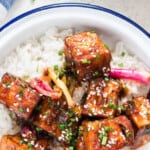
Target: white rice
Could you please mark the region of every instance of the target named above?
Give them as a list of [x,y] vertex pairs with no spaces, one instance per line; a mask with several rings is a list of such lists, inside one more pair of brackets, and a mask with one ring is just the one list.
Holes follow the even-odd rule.
[[[45,34],[38,39],[31,39],[20,45],[9,55],[1,65],[0,70],[0,78],[6,72],[8,72],[17,76],[23,77],[27,75],[29,75],[29,79],[34,77],[41,76],[42,69],[47,67],[56,65],[60,66],[63,64],[64,58],[63,56],[58,56],[58,52],[64,48],[64,38],[69,35],[73,34],[73,30],[71,29],[64,30],[60,31],[56,28],[51,28],[53,29],[48,30]],[[113,61],[111,62],[111,66],[117,66],[118,68],[118,62],[124,64],[123,68],[124,67],[131,68],[140,68],[147,69],[147,67],[141,62],[139,60],[136,56],[130,56],[127,51],[129,51],[128,50],[122,42],[116,43],[116,47],[113,53]],[[14,120],[13,118],[13,121],[9,115],[10,111],[4,106],[0,104],[0,139],[3,135],[8,134],[14,134],[18,132],[19,131],[19,127]],[[127,81],[125,85],[129,87],[132,92],[134,96],[142,95],[146,95],[148,91],[149,87],[142,84],[137,83],[133,81]],[[123,57],[119,55],[123,52],[123,51],[125,52],[125,56]]]
[[[122,42],[118,42],[116,45],[116,47],[112,54],[112,58],[111,65],[113,67],[119,68],[121,64],[121,68],[129,68],[134,69],[132,68],[143,70],[149,70],[149,68],[144,64],[140,60],[136,55],[133,55],[129,53],[130,51]],[[146,96],[148,92],[149,88],[150,90],[150,85],[147,85],[130,80],[122,80],[124,84],[129,90],[129,92],[127,96],[123,99],[124,101],[129,100],[130,100],[134,97],[141,96]],[[123,52],[124,54],[122,57]]]

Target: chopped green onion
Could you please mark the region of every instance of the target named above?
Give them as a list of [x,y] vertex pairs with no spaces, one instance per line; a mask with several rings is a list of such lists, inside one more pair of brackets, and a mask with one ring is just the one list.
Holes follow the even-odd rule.
[[61,130],[65,129],[66,125],[66,123],[60,123],[59,126],[60,131]]
[[111,127],[105,126],[104,129],[104,131],[108,133],[108,132],[113,131],[113,127]]
[[69,150],[74,150],[74,148],[75,147],[71,146],[70,145]]
[[11,86],[11,82],[5,82],[4,84],[8,87],[10,84]]
[[22,107],[20,107],[19,110],[20,112],[24,112],[24,108]]
[[124,57],[126,53],[125,52],[121,52],[120,56],[121,55],[123,57]]
[[65,67],[67,66],[67,62],[65,61],[63,64],[64,68]]
[[94,74],[95,76],[99,75],[99,71],[95,71]]
[[29,79],[30,76],[28,75],[24,75],[23,78],[24,79],[26,80]]
[[33,145],[30,143],[28,143],[28,150],[33,150]]
[[109,46],[106,44],[104,44],[104,47],[107,49],[109,49]]
[[39,65],[37,65],[36,70],[37,74],[39,71]]
[[42,114],[47,115],[50,113],[47,111]]
[[96,33],[96,31],[92,30],[91,29],[90,33]]
[[73,122],[71,121],[66,125],[69,127],[71,127],[73,124]]
[[62,56],[64,53],[63,49],[62,51],[61,49],[58,53],[59,56]]
[[9,112],[9,116],[12,120],[13,118],[13,113],[11,112]]
[[102,139],[101,145],[102,143],[102,145],[106,145],[107,141],[107,136],[103,136]]
[[79,127],[78,131],[78,135],[81,135],[82,133],[82,131]]
[[96,55],[96,59],[99,60],[100,59],[100,55]]
[[108,107],[113,109],[117,109],[117,108],[116,104],[111,101],[110,103],[109,101]]
[[125,109],[124,105],[120,105],[120,107],[119,107],[121,111],[125,111]]
[[35,108],[38,112],[42,107],[42,105],[39,105]]
[[128,91],[128,87],[126,86],[124,86],[123,89],[124,91]]
[[126,137],[128,138],[132,135],[131,134],[129,131],[126,133]]
[[102,139],[103,138],[103,134],[101,133],[99,133],[98,136],[99,139]]
[[123,67],[125,65],[123,63],[119,63],[118,65],[119,67]]
[[24,93],[23,94],[23,89],[21,87],[19,91],[19,96],[21,96],[22,97]]
[[145,114],[150,115],[150,111],[146,111],[148,112]]
[[25,143],[24,139],[21,139],[20,141],[20,145],[21,144]]
[[58,65],[54,65],[54,70],[56,71],[60,70],[59,69]]
[[48,99],[48,104],[51,105],[52,103],[51,99],[49,97]]
[[81,60],[82,64],[91,64],[91,61],[87,59],[83,59]]
[[36,131],[39,132],[42,130],[41,128],[37,127],[36,126]]

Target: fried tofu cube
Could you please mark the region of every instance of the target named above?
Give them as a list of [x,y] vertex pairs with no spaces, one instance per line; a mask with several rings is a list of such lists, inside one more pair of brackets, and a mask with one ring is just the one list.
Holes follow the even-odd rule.
[[150,125],[150,103],[149,99],[148,99],[145,97],[141,96],[141,97],[134,98],[133,100],[128,102],[126,106],[125,104],[127,115],[128,113],[130,117],[138,128],[141,128],[145,126]]
[[89,80],[92,78],[94,78],[101,75],[109,70],[110,62],[111,58],[111,54],[109,50],[105,47],[103,43],[97,34],[93,32],[80,32],[82,33],[75,34],[70,36],[65,39],[65,44],[66,46],[65,51],[64,51],[67,64],[70,69],[77,74],[78,81],[79,80]]
[[115,112],[116,112],[117,106],[118,101],[119,93],[120,92],[122,88],[122,84],[120,82],[113,80],[112,79],[107,81],[101,79],[98,79],[91,81],[88,88],[88,94],[85,102],[83,106],[83,111],[81,112],[85,115],[89,116],[106,117],[110,117],[114,116]]
[[29,119],[30,116],[33,110],[39,101],[40,99],[39,93],[37,92],[29,86],[29,84],[23,80],[19,78],[14,76],[7,73],[3,75],[0,85],[0,103],[5,104],[8,108],[16,113],[16,115],[26,120]]
[[110,119],[102,120],[103,121],[98,120],[94,121],[83,121],[82,124],[79,129],[79,135],[77,141],[77,145],[76,149],[79,150],[116,150],[121,148],[127,144],[131,144],[133,141],[134,135],[132,127],[130,121],[124,116],[120,116],[120,117],[113,119],[115,120]]
[[76,131],[77,125],[76,125],[78,121],[75,112],[73,112],[70,108],[69,110],[66,101],[62,98],[57,100],[53,100],[48,97],[43,97],[42,103],[37,107],[41,106],[40,110],[35,114],[34,120],[34,124],[38,127],[46,131],[56,137],[59,141],[69,143],[76,134],[75,129]]
[[27,143],[24,141],[22,139],[19,135],[6,135],[4,136],[3,136],[1,141],[0,142],[0,146],[1,150],[30,150],[28,149],[35,150],[46,150],[46,149],[48,145],[48,140],[45,139],[39,140],[35,142],[32,141],[31,143],[31,141]]
[[28,150],[28,145],[23,143],[21,144],[20,140],[21,142],[21,140],[19,136],[6,135],[4,136],[3,136],[0,142],[0,148],[3,150]]

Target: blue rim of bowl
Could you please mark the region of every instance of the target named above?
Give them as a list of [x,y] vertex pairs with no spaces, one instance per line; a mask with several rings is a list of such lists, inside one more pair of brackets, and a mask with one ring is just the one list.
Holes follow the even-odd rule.
[[5,24],[1,27],[0,28],[0,32],[4,31],[7,28],[16,22],[32,14],[37,13],[41,11],[47,10],[48,9],[52,9],[62,7],[79,7],[93,9],[100,11],[102,11],[110,14],[120,18],[120,19],[124,20],[129,23],[131,24],[146,35],[149,39],[150,37],[150,33],[145,30],[144,28],[134,21],[123,15],[117,12],[107,8],[95,5],[83,3],[56,3],[58,4],[53,4],[44,6],[37,8],[33,9],[22,14],[14,18]]

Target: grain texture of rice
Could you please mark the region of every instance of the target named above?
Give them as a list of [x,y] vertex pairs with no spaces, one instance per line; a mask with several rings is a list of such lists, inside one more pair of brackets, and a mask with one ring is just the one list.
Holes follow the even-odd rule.
[[[63,30],[61,31],[56,28],[51,28],[53,29],[48,30],[44,35],[37,39],[31,39],[20,45],[9,55],[1,65],[0,70],[0,78],[6,72],[8,72],[15,75],[23,78],[28,76],[28,80],[34,77],[42,76],[41,75],[43,69],[47,67],[51,67],[55,65],[61,66],[62,65],[64,61],[64,57],[58,55],[58,52],[64,48],[64,38],[69,35],[73,33],[72,29]],[[111,66],[115,67],[122,66],[120,67],[132,68],[136,68],[149,69],[135,56],[133,56],[128,53],[128,50],[125,45],[121,42],[120,42],[116,44],[116,47],[112,54],[113,61],[111,62]],[[19,124],[18,126],[15,120],[16,119],[11,119],[10,112],[5,106],[1,105],[0,106],[0,139],[3,135],[8,134],[13,134],[17,133],[20,129]],[[133,81],[126,81],[126,85],[130,89],[132,94],[129,95],[129,97],[141,95],[146,95],[149,89],[149,86],[137,83]],[[81,88],[80,91],[82,91]]]

